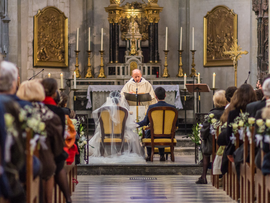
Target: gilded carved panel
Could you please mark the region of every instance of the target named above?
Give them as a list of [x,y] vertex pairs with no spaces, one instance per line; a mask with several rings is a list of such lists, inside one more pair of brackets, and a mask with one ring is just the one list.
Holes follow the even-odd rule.
[[55,7],[46,7],[41,11],[39,10],[37,15],[34,18],[34,66],[59,67],[68,67],[68,20],[64,13]]
[[228,55],[224,55],[224,51],[229,50],[237,36],[237,15],[231,10],[225,6],[217,6],[210,11],[204,18],[204,66],[230,66],[234,64]]

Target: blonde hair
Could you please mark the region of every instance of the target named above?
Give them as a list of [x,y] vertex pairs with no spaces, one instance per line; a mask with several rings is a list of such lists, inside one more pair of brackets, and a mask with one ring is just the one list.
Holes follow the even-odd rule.
[[225,92],[224,90],[220,90],[216,92],[213,97],[214,106],[218,108],[221,107],[225,106],[227,105],[227,101],[225,96]]
[[34,81],[25,81],[22,83],[21,84],[17,92],[17,95],[20,99],[32,102],[40,102],[44,100],[45,98],[45,92],[43,87],[41,83],[36,80],[32,80]]

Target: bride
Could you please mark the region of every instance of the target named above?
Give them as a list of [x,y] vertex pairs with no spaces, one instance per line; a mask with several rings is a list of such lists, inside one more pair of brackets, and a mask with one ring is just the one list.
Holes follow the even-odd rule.
[[[114,124],[120,124],[120,115],[117,107],[122,107],[129,112],[129,106],[125,99],[126,98],[121,97],[120,93],[116,91],[110,93],[109,97],[105,103],[99,108],[93,111],[93,116],[95,123],[96,128],[95,131],[94,136],[90,139],[89,144],[89,164],[98,163],[138,163],[145,162],[143,151],[139,141],[139,137],[136,131],[137,124],[133,120],[129,114],[127,118],[124,134],[125,144],[119,148],[113,142],[109,145],[104,146],[104,156],[101,156],[100,147],[103,147],[101,141],[101,132],[99,112],[101,108],[106,107],[106,111],[110,112],[109,113],[110,119]],[[112,140],[114,137],[113,132],[110,136]],[[124,150],[121,148],[124,147]]]

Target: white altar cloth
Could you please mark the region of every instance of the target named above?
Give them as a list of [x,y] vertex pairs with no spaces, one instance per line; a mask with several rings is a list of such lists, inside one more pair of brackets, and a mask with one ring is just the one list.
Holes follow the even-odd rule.
[[[123,87],[123,85],[89,85],[87,93],[87,97],[88,101],[86,108],[87,109],[93,108],[92,107],[92,103],[90,95],[90,92],[102,92],[121,91]],[[183,109],[183,106],[180,97],[179,85],[153,85],[153,89],[155,90],[158,87],[162,86],[165,90],[167,92],[176,92],[175,101],[175,103],[174,104],[177,109]]]

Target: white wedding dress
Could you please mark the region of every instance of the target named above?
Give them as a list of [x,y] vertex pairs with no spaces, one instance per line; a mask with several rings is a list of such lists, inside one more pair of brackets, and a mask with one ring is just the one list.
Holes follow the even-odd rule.
[[[116,110],[118,106],[125,108],[129,113],[129,106],[124,97],[121,98],[119,92],[117,96],[112,96],[111,92],[110,96],[105,103],[100,108],[95,110],[92,115],[94,119],[96,128],[95,131],[94,136],[90,139],[89,144],[89,164],[104,163],[112,164],[123,163],[143,163],[145,162],[143,150],[139,140],[139,136],[136,132],[136,127],[138,126],[132,119],[130,115],[128,116],[125,129],[124,138],[126,141],[124,145],[124,151],[122,154],[120,149],[113,143],[110,145],[105,146],[104,151],[104,156],[101,156],[100,150],[101,130],[99,120],[98,113],[101,108],[106,107],[109,112],[110,118],[115,124],[120,123],[119,111]],[[113,138],[114,134],[111,134],[110,138]]]

